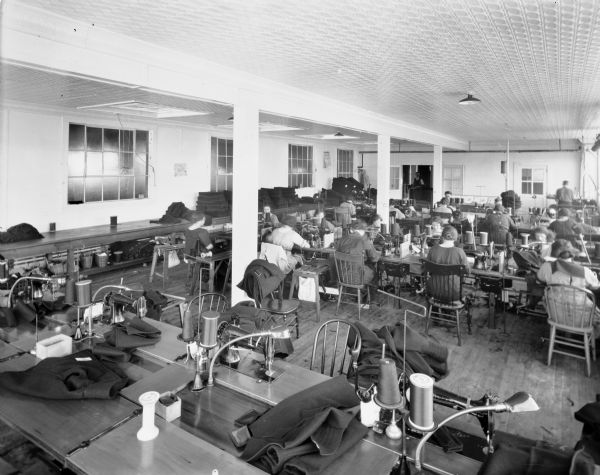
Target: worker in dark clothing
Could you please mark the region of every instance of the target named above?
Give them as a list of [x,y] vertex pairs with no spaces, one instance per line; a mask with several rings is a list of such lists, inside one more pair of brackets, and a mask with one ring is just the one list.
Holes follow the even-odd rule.
[[213,243],[207,230],[202,227],[205,223],[205,215],[201,213],[195,213],[194,218],[194,222],[184,231],[185,241],[184,254],[195,256],[201,253],[207,253],[213,249]]
[[366,234],[367,226],[363,220],[359,220],[352,225],[352,232],[348,235],[342,238],[338,243],[336,247],[337,251],[349,254],[362,254],[365,256],[364,283],[376,285],[375,276],[376,278],[375,266],[380,258],[380,252],[376,250],[372,242]]
[[517,228],[513,220],[509,215],[505,213],[505,210],[501,203],[495,203],[494,211],[486,217],[483,226],[489,232],[489,242],[493,242],[497,244],[509,246],[513,245],[513,237],[510,231],[516,231]]
[[569,183],[568,180],[564,180],[561,188],[557,189],[556,194],[556,200],[559,206],[564,205],[571,205],[573,201],[574,197],[573,191],[568,187]]

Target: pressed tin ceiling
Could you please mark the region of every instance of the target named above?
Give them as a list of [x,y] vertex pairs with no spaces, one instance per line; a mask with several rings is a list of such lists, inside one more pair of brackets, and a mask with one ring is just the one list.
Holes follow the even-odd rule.
[[[348,0],[264,0],[163,0],[155,2],[137,0],[27,0],[27,4],[144,41],[179,51],[347,103],[444,134],[475,142],[506,139],[567,139],[595,136],[600,130],[600,2],[592,0]],[[457,105],[470,92],[482,102],[468,107]],[[112,101],[130,99],[121,95]],[[165,104],[190,109],[182,104]]]

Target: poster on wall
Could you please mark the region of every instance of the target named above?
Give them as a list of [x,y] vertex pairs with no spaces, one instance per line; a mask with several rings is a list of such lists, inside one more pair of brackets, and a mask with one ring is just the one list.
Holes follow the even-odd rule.
[[187,164],[185,163],[175,163],[174,166],[174,176],[177,177],[183,176],[187,176]]

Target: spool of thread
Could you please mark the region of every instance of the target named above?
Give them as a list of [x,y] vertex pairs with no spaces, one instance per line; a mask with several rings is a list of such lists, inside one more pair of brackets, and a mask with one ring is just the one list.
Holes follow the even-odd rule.
[[219,313],[215,311],[207,311],[202,314],[203,325],[203,329],[201,342],[201,346],[208,348],[211,348],[217,345],[217,330],[219,317]]
[[421,431],[428,431],[434,428],[433,413],[433,379],[425,374],[415,373],[409,377],[410,385],[410,405],[409,424],[414,428]]
[[595,256],[596,258],[600,258],[600,243],[595,243]]
[[75,283],[76,293],[78,306],[83,306],[91,304],[91,286],[92,280],[82,280]]
[[380,230],[381,234],[385,235],[387,232],[387,228],[386,224],[381,224],[380,226]]
[[466,231],[465,234],[465,244],[473,244],[474,242],[473,231]]
[[391,227],[391,235],[394,236],[398,236],[400,233],[400,225],[397,223],[393,223]]
[[154,423],[155,417],[155,406],[159,398],[159,393],[155,391],[144,392],[139,398],[139,401],[143,408],[142,417],[142,426],[137,433],[137,439],[141,441],[150,441],[157,437],[159,430]]
[[0,260],[0,279],[6,279],[8,276],[8,265],[7,261],[4,260]]
[[432,225],[425,225],[426,230],[426,234],[427,236],[431,236],[432,234]]
[[488,243],[488,233],[486,232],[480,232],[480,244],[483,245],[487,245]]
[[65,286],[65,303],[70,305],[74,303],[75,297],[75,282],[72,278],[67,278]]
[[421,234],[420,229],[420,225],[416,224],[413,227],[413,235],[417,236]]
[[524,245],[528,245],[529,239],[529,234],[525,233],[523,233],[521,234],[522,240],[522,244]]
[[183,341],[187,342],[191,341],[194,337],[194,327],[192,314],[192,310],[188,307],[185,311],[183,315],[182,326],[182,337],[181,337]]
[[379,371],[379,378],[377,388],[377,393],[375,396],[376,403],[383,408],[390,409],[401,407],[403,401],[400,393],[396,368],[395,361],[388,358],[384,358],[380,360]]

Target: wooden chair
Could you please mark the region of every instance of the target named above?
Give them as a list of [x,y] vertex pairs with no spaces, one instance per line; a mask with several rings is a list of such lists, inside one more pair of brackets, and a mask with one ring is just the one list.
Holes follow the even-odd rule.
[[[596,306],[594,294],[588,290],[577,287],[559,284],[550,284],[545,291],[545,298],[550,328],[550,342],[548,352],[547,364],[550,365],[553,353],[557,353],[586,360],[586,376],[591,376],[591,357],[596,361],[595,350],[595,337],[592,323]],[[583,356],[574,351],[564,351],[568,348],[583,351]],[[556,346],[567,347],[564,349],[556,349]]]
[[[194,328],[200,328],[199,321],[203,312],[210,311],[223,312],[230,307],[229,301],[225,295],[221,293],[205,293],[193,298],[187,303],[180,306],[180,314],[181,324],[183,328],[183,321],[185,310],[188,308],[194,312],[194,317],[193,322]],[[199,302],[198,307],[193,306],[195,302]],[[196,307],[199,314],[195,315]]]
[[338,313],[340,304],[344,293],[349,294],[356,293],[358,305],[358,318],[360,321],[361,299],[361,291],[367,290],[367,300],[370,304],[370,293],[369,286],[364,282],[365,267],[363,254],[350,254],[334,251],[334,257],[338,279],[338,300],[336,310],[336,316]]
[[428,304],[428,310],[426,324],[426,334],[428,334],[429,326],[432,320],[456,325],[457,331],[458,345],[461,346],[460,319],[460,314],[466,310],[467,317],[468,333],[471,334],[471,318],[469,305],[467,300],[463,296],[462,292],[464,280],[467,270],[464,265],[447,265],[434,263],[427,260],[422,260],[423,268],[426,280],[424,296],[425,294]]
[[317,366],[320,373],[329,375],[332,378],[334,375],[349,374],[354,375],[356,384],[358,362],[358,358],[361,350],[362,342],[359,330],[354,324],[346,320],[338,319],[332,319],[322,324],[318,329],[314,338],[312,354],[309,369],[313,370]]

